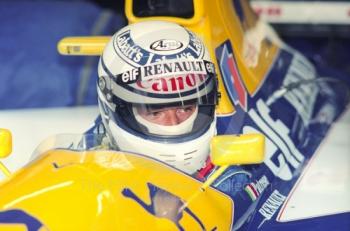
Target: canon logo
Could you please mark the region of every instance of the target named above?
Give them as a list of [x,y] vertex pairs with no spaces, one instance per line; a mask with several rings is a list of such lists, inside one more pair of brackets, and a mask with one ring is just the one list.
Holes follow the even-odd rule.
[[180,42],[176,40],[166,39],[162,39],[157,41],[156,41],[152,43],[150,47],[152,50],[159,51],[168,51],[177,50],[183,47],[183,44]]
[[199,88],[205,81],[207,77],[203,75],[199,75],[189,74],[190,75],[167,78],[164,78],[150,79],[146,81],[140,81],[136,82],[136,83],[139,88],[146,89],[151,92],[172,92],[177,93],[187,91],[195,88]]

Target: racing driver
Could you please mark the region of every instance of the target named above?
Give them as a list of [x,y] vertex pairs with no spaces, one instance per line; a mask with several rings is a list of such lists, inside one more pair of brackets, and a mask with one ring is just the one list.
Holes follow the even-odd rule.
[[[205,179],[215,168],[209,161],[209,147],[211,138],[216,134],[216,120],[215,109],[218,98],[217,82],[214,65],[211,61],[209,53],[201,40],[192,32],[179,25],[173,23],[157,21],[147,21],[129,25],[121,29],[115,34],[107,45],[100,59],[98,70],[98,84],[97,88],[101,119],[96,121],[95,132],[105,132],[109,142],[113,148],[124,151],[138,153],[159,160],[201,180]],[[214,186],[232,195],[242,190],[249,179],[249,175],[237,167],[227,170]]]

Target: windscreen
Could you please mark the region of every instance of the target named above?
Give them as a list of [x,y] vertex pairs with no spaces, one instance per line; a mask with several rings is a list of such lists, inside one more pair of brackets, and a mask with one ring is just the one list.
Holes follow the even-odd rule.
[[182,18],[190,18],[194,16],[194,11],[193,0],[176,0],[178,1],[170,0],[133,0],[133,12],[135,16],[140,17],[166,16],[170,16]]

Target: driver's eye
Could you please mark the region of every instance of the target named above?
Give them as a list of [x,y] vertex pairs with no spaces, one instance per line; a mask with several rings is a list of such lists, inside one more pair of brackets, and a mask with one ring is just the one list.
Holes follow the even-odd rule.
[[178,112],[191,112],[195,109],[194,108],[193,106],[190,106],[186,107],[180,108],[179,107]]
[[194,110],[194,107],[193,106],[190,106],[185,108],[184,109],[185,112],[190,112]]
[[161,116],[162,112],[163,111],[153,110],[149,110],[148,112],[147,110],[146,116],[152,118],[156,118],[160,116]]
[[162,113],[158,111],[154,111],[156,112],[151,112],[150,115],[156,117],[160,115]]

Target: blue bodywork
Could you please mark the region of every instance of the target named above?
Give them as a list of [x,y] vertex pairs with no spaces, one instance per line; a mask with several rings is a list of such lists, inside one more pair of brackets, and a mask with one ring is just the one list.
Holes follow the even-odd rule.
[[[235,191],[233,196],[236,207],[234,227],[241,230],[330,230],[347,230],[350,226],[350,213],[315,218],[289,222],[277,222],[276,218],[283,204],[299,177],[303,169],[325,137],[331,125],[338,119],[349,103],[349,93],[350,79],[333,71],[315,67],[302,55],[286,45],[280,52],[272,68],[265,78],[260,88],[254,95],[249,95],[246,91],[248,107],[234,97],[239,94],[244,95],[239,87],[226,86],[226,90],[233,91],[230,95],[237,111],[232,115],[218,117],[218,134],[235,134],[257,132],[266,135],[267,157],[264,164],[241,168],[251,174],[250,180],[257,185],[259,197],[253,202],[246,199],[246,191],[237,192],[231,187],[237,186],[237,182],[225,185],[231,186],[220,190],[230,194]],[[226,57],[221,55],[230,42],[226,41],[221,47],[217,48],[217,57],[219,62]],[[230,75],[221,70],[223,78],[231,78],[234,74]],[[258,183],[263,180],[264,184]],[[229,80],[224,83],[229,84]]]
[[[259,89],[254,95],[250,95],[238,87],[227,86],[230,81],[225,80],[233,77],[235,73],[225,74],[224,67],[220,70],[224,79],[225,87],[236,109],[234,115],[218,117],[218,134],[231,133],[235,134],[257,132],[266,135],[267,157],[264,164],[253,166],[245,167],[242,169],[251,173],[251,180],[256,187],[259,195],[254,202],[246,200],[245,191],[232,196],[236,202],[236,212],[234,224],[234,229],[245,230],[348,230],[350,226],[350,212],[346,213],[287,222],[280,222],[276,221],[283,204],[300,176],[302,171],[325,137],[330,127],[342,114],[348,106],[350,98],[350,80],[346,74],[327,68],[321,56],[312,53],[312,44],[306,42],[304,47],[306,55],[314,62],[312,63],[303,55],[286,44],[282,47],[274,64]],[[222,62],[224,49],[228,47],[228,53],[232,52],[230,41],[226,41],[223,45],[215,50],[218,63]],[[239,1],[234,1],[236,12],[242,22],[245,20]],[[247,102],[238,99],[235,95],[248,95]],[[294,45],[303,46],[296,41]],[[230,195],[231,190],[224,190]]]

